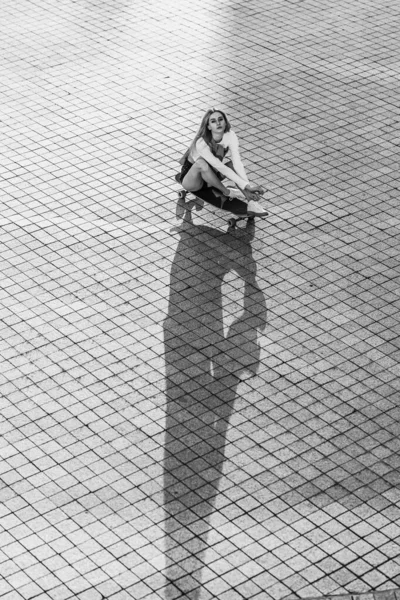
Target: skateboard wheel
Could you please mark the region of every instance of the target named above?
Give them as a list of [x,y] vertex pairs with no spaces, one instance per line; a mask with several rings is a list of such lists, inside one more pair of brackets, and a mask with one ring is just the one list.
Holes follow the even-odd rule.
[[184,190],[180,190],[178,193],[178,198],[181,199],[185,199],[186,195],[187,192]]
[[228,221],[229,227],[233,229],[237,228],[236,227],[236,219],[234,218],[230,218]]

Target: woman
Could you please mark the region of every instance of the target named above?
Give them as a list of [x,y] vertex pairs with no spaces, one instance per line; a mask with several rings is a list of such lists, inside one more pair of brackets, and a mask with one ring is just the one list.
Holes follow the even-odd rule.
[[[248,213],[257,217],[267,213],[257,200],[265,192],[260,185],[251,185],[248,179],[240,157],[238,139],[223,111],[212,108],[205,113],[198,131],[191,145],[180,161],[182,167],[179,179],[184,189],[195,194],[199,190],[205,185],[216,188],[225,196],[229,198],[239,197],[243,200],[243,194],[248,202]],[[238,186],[239,190],[227,188],[221,181],[225,178],[229,178]]]

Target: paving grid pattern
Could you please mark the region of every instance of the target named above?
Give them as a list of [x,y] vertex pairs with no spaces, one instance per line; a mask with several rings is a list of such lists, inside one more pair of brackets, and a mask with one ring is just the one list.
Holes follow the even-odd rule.
[[[274,600],[366,593],[366,598],[399,598],[400,577],[399,306],[399,92],[400,8],[397,0],[245,0],[235,1],[96,0],[2,0],[1,247],[0,599],[5,600],[119,600],[164,599]],[[228,235],[222,215],[193,210],[191,219],[175,222],[176,163],[208,105],[225,107],[241,140],[245,165],[253,180],[267,183],[271,217]]]

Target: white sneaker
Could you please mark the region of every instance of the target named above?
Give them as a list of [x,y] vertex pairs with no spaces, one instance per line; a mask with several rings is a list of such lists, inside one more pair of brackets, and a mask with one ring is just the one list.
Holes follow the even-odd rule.
[[233,199],[235,198],[242,199],[243,201],[244,197],[243,193],[239,190],[235,188],[229,188],[229,199]]
[[268,213],[262,206],[259,202],[253,200],[249,200],[247,208],[247,211],[250,216],[264,216],[268,214]]

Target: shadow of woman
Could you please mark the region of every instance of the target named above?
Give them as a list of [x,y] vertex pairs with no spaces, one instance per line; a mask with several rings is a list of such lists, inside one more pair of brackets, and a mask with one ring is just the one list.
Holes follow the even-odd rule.
[[[166,579],[165,596],[166,600],[182,597],[199,600],[206,557],[208,535],[212,527],[211,520],[222,474],[227,431],[239,382],[246,372],[249,376],[257,372],[260,354],[256,333],[266,326],[266,305],[264,296],[256,281],[256,264],[252,256],[251,240],[254,236],[254,226],[242,229],[232,236],[205,226],[196,226],[188,220],[180,231],[180,239],[172,266],[168,315],[164,323],[164,335],[167,383],[166,436],[164,466],[164,484]],[[222,286],[224,278],[231,271],[236,271],[244,283],[243,309],[224,335]]]

